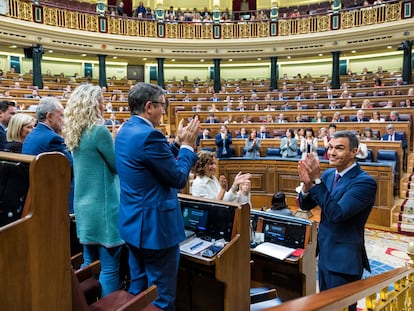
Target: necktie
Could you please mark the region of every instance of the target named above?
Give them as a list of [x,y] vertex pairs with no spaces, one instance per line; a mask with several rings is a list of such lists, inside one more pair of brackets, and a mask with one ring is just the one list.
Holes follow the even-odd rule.
[[332,191],[334,190],[337,184],[341,177],[341,176],[340,174],[336,174],[332,185]]

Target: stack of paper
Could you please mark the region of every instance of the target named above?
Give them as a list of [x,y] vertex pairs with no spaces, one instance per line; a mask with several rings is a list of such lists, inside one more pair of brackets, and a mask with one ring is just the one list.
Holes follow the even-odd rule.
[[196,254],[206,249],[212,245],[212,243],[196,237],[196,238],[184,241],[180,246],[180,250],[187,253],[192,254]]
[[269,242],[265,242],[260,244],[254,249],[254,251],[260,253],[276,258],[280,260],[283,260],[293,253],[295,250],[294,248],[290,248],[276,244]]

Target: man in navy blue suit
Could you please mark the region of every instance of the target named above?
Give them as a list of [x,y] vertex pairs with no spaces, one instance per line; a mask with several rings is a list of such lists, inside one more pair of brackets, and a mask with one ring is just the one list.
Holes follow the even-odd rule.
[[163,310],[175,310],[176,285],[180,254],[179,243],[185,239],[183,219],[177,195],[178,190],[185,187],[191,168],[196,162],[198,158],[194,150],[199,129],[199,120],[193,119],[184,129],[182,120],[177,130],[175,142],[168,144],[167,140],[162,132],[156,129],[167,108],[167,104],[164,90],[158,86],[146,83],[138,83],[129,91],[128,102],[131,113],[131,117],[118,132],[115,143],[116,167],[119,175],[121,192],[120,197],[119,226],[121,236],[128,246],[131,281],[129,292],[135,295],[154,284],[158,287],[159,296],[153,303]]
[[11,101],[4,100],[0,102],[0,151],[4,151],[7,142],[6,137],[6,132],[9,121],[12,117],[12,116],[16,114],[16,106],[15,102]]
[[396,132],[393,125],[392,124],[388,124],[386,127],[386,129],[387,133],[382,136],[381,139],[381,140],[386,141],[402,141],[402,146],[403,150],[406,150],[407,146],[407,142],[404,134]]
[[[299,196],[300,209],[309,210],[317,206],[321,207],[321,216],[318,233],[318,244],[317,248],[319,255],[318,265],[319,285],[321,291],[335,287],[361,279],[364,268],[370,271],[369,263],[364,243],[364,227],[375,201],[377,186],[376,181],[368,174],[362,170],[356,160],[356,156],[358,152],[358,140],[355,134],[350,131],[339,131],[334,133],[328,144],[328,155],[329,163],[333,168],[326,169],[321,176],[319,160],[311,153],[304,159],[299,161],[298,170],[303,186]],[[356,310],[356,304],[349,306],[349,310]]]
[[[24,154],[37,155],[46,152],[60,152],[69,160],[71,171],[73,162],[71,153],[68,150],[63,138],[60,134],[62,130],[64,114],[64,109],[59,99],[52,97],[45,97],[39,100],[36,110],[36,118],[38,122],[37,126],[31,131],[25,139],[22,148],[22,153]],[[72,181],[69,197],[69,213],[73,214],[73,183]]]

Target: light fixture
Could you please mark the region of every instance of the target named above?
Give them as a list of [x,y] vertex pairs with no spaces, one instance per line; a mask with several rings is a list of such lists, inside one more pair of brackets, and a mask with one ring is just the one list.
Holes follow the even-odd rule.
[[388,44],[387,49],[392,49],[392,47],[393,46],[389,45]]
[[320,57],[324,55],[321,53],[319,53],[318,56],[320,56]]
[[118,59],[118,57],[117,56],[113,56],[113,59]]
[[259,57],[256,59],[259,61],[261,61],[261,58]]
[[54,51],[52,50],[48,50],[48,53],[54,53]]
[[229,59],[229,62],[232,62],[233,60],[234,59]]
[[170,60],[173,62],[175,62],[175,59]]
[[352,50],[351,53],[356,53],[356,50]]
[[83,57],[86,57],[88,55],[84,53],[80,55]]
[[200,59],[200,62],[204,62],[204,59]]
[[9,47],[9,48],[13,48],[14,49],[18,47],[16,45],[12,45],[10,46]]
[[143,58],[143,61],[146,61],[147,59],[148,58]]
[[287,59],[291,59],[291,56],[287,56]]

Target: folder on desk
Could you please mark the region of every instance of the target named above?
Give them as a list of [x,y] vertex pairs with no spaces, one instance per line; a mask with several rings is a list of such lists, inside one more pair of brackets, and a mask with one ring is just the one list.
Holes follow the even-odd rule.
[[294,248],[289,248],[284,246],[269,242],[265,242],[260,244],[254,249],[254,251],[260,253],[265,254],[265,255],[273,257],[280,260],[283,260],[292,254],[295,250]]

